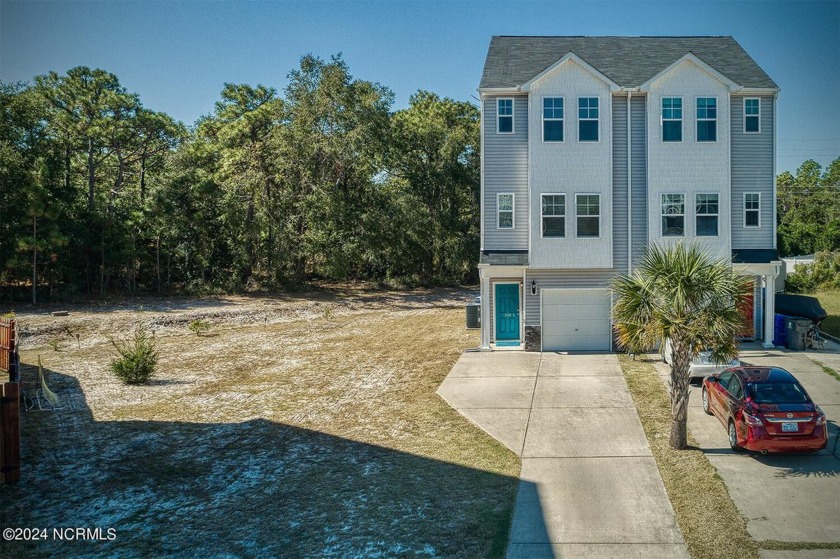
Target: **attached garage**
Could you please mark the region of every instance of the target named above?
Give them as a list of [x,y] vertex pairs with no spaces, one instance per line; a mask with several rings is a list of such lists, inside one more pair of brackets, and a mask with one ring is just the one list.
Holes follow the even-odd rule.
[[543,351],[609,351],[611,347],[611,335],[610,312],[611,304],[609,290],[605,289],[542,289],[541,294],[541,330]]

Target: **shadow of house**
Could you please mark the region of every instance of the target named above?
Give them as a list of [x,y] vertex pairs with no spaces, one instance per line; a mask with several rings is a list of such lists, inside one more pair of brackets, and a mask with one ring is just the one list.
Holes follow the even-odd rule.
[[111,541],[83,541],[1,542],[3,557],[152,557],[499,557],[505,554],[515,492],[521,481],[511,477],[264,419],[215,424],[161,421],[96,421],[75,378],[50,370],[50,386],[63,400],[65,408],[55,411],[35,411],[22,414],[22,480],[17,486],[2,486],[0,521],[3,527],[89,528],[114,529],[117,536]]

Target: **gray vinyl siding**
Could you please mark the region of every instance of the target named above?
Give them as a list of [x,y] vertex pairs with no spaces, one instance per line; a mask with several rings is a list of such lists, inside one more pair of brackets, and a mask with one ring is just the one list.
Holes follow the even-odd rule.
[[[627,246],[628,242],[627,233],[628,214],[627,207],[627,128],[626,97],[614,96],[612,100],[612,163],[613,265],[613,269],[527,269],[525,284],[525,325],[540,326],[540,290],[556,288],[609,288],[611,280],[617,275],[626,273],[628,262]],[[633,208],[633,225],[634,235],[641,235],[643,246],[646,241],[646,187],[641,190],[641,194],[636,193],[637,183],[646,185],[644,119],[644,97],[638,97],[631,100],[631,118],[633,128],[641,128],[641,133],[634,130],[632,139],[634,191],[634,206],[640,200],[641,206]],[[531,281],[536,281],[538,288],[536,295],[531,295],[530,289]],[[641,219],[642,227],[636,225],[636,219]],[[638,162],[640,152],[642,161]],[[640,107],[641,113],[637,114]]]
[[623,96],[612,96],[612,126],[613,130],[612,139],[612,151],[613,187],[612,191],[613,207],[613,268],[622,273],[627,273],[628,255],[628,219],[627,196],[628,179],[627,150],[627,98]]
[[[760,134],[744,134],[743,129],[743,112],[744,96],[731,96],[731,137],[732,249],[771,249],[774,245],[773,233],[774,151],[773,147],[774,135],[773,125],[774,101],[773,96],[760,96]],[[743,194],[757,192],[761,194],[761,215],[759,228],[743,228]]]
[[[499,97],[508,98],[513,96],[491,96],[484,99],[484,156],[482,161],[484,177],[484,230],[483,249],[488,250],[527,250],[529,225],[528,217],[528,105],[526,96],[514,97],[514,134],[497,134],[496,101]],[[515,193],[514,229],[497,230],[497,220],[496,205],[497,193]]]
[[[525,299],[526,325],[533,326],[540,326],[540,290],[556,288],[608,288],[612,279],[620,272],[612,270],[535,270],[527,269],[526,273],[525,286]],[[532,281],[536,281],[538,288],[536,295],[531,295],[530,285]]]
[[646,126],[646,98],[642,96],[634,96],[631,100],[631,122],[632,194],[632,263],[634,267],[638,264],[645,252],[648,243],[647,202],[647,149]]

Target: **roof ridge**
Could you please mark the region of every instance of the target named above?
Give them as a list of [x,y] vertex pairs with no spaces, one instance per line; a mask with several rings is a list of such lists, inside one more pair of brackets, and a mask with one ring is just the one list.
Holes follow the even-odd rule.
[[769,89],[778,91],[778,87],[732,35],[619,36],[615,35],[593,36],[579,35],[492,35],[479,87],[496,89],[520,86],[550,66],[570,51],[622,87],[637,87],[663,70],[673,61],[688,53],[693,55],[735,83],[744,87]]

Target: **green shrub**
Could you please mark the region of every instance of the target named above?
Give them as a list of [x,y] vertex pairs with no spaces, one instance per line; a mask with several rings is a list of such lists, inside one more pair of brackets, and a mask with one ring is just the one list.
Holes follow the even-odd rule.
[[840,251],[820,252],[816,254],[814,263],[809,265],[798,265],[793,273],[788,274],[785,281],[785,290],[792,293],[810,293],[820,289],[840,289]]
[[149,334],[143,327],[139,327],[135,332],[132,340],[120,343],[112,339],[111,341],[119,355],[111,361],[110,366],[113,373],[126,384],[144,384],[151,378],[155,371],[159,354],[156,349],[156,342],[154,336]]
[[189,323],[189,330],[198,336],[202,335],[209,331],[211,327],[211,323],[209,321],[200,319],[196,319]]

